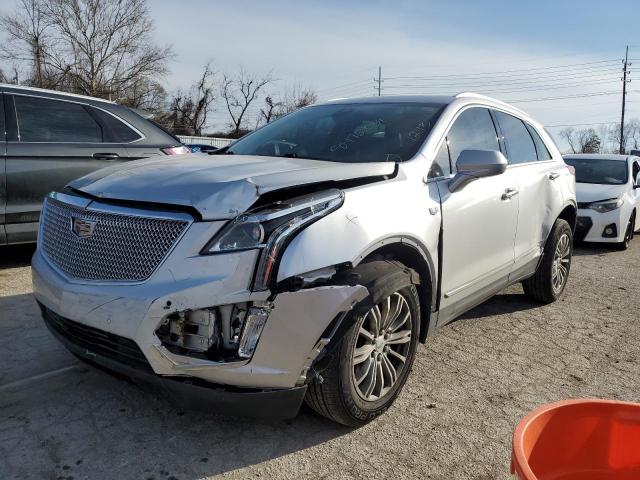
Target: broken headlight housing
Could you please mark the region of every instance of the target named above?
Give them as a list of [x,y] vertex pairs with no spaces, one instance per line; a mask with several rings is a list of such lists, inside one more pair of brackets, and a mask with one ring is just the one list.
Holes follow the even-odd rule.
[[344,193],[337,188],[278,202],[250,211],[237,217],[224,227],[205,247],[201,253],[206,254],[222,253],[252,249],[262,249],[254,280],[254,290],[258,291],[267,289],[272,274],[277,261],[284,248],[295,234],[310,224],[336,210],[342,205],[344,198]]

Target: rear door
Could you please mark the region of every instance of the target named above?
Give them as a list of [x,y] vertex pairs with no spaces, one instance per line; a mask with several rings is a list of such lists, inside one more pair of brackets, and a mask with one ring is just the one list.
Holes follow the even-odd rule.
[[53,190],[61,190],[70,181],[98,169],[126,159],[127,151],[124,145],[108,142],[108,133],[91,106],[71,100],[60,100],[33,95],[5,94],[9,126],[6,159],[6,230],[8,243],[34,242],[42,203],[47,193]]
[[5,142],[6,133],[3,100],[3,95],[0,91],[0,245],[6,244],[5,221],[6,197],[6,176],[5,172],[6,164],[6,140]]
[[547,148],[534,128],[519,118],[504,112],[494,110],[493,114],[499,127],[499,131],[504,143],[509,164],[508,170],[517,177],[519,185],[519,206],[517,230],[514,248],[515,257],[512,278],[520,275],[533,273],[550,229],[555,218],[551,218],[561,210],[563,198],[558,179],[558,163],[553,160]]

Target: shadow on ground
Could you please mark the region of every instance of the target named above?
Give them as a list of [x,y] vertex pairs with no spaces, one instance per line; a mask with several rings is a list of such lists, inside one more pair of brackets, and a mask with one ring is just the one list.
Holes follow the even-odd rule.
[[77,362],[50,334],[43,325],[37,306],[31,295],[16,295],[0,298],[0,308],[7,314],[0,323],[0,361],[10,366],[5,375],[0,375],[0,453],[0,478],[65,478],[172,480],[191,480],[223,473],[251,466],[323,443],[348,433],[350,429],[336,425],[314,414],[304,406],[298,418],[286,421],[261,421],[220,416],[212,412],[184,410],[158,393]]
[[0,247],[0,269],[5,268],[11,268],[29,266],[31,261],[31,258],[35,250],[36,246],[35,244],[27,244],[23,245],[4,246]]

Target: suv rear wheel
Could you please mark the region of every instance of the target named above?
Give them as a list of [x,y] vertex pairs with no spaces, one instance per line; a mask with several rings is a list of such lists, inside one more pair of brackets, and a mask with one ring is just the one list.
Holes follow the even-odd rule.
[[573,237],[571,228],[565,220],[557,219],[546,242],[542,259],[534,275],[522,282],[525,294],[534,300],[544,303],[552,303],[562,295],[567,282],[571,264],[573,245]]
[[[420,305],[417,291],[411,280],[413,272],[396,262],[374,261],[382,268],[364,269],[364,276],[372,274],[383,274],[369,286],[370,296],[355,307],[345,320],[352,323],[334,350],[326,366],[310,384],[306,399],[308,405],[323,416],[347,426],[362,426],[388,409],[399,394],[406,381],[413,364],[420,328]],[[367,279],[362,278],[358,283],[368,285]]]

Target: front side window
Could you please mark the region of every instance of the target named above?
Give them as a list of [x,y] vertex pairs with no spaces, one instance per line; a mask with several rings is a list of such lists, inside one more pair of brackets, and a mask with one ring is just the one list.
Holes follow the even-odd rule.
[[448,134],[447,139],[452,166],[455,167],[458,157],[463,150],[499,150],[499,146],[496,131],[490,114],[488,110],[484,108],[472,108],[463,111],[455,121]]
[[566,158],[565,163],[574,167],[576,171],[576,183],[598,184],[613,185],[622,185],[627,183],[628,179],[628,165],[626,160],[612,160],[592,158]]
[[226,149],[221,149],[220,153],[297,158],[349,163],[370,162],[402,162],[414,157],[432,129],[445,105],[435,104],[389,102],[391,103],[363,103],[322,105],[305,108],[284,117],[242,138]]
[[503,135],[507,152],[507,157],[510,164],[517,164],[535,161],[538,159],[535,146],[531,135],[522,120],[502,112],[494,111]]
[[16,95],[14,98],[18,124],[19,138],[21,142],[63,142],[86,143],[97,143],[102,141],[102,129],[82,105],[76,103]]

